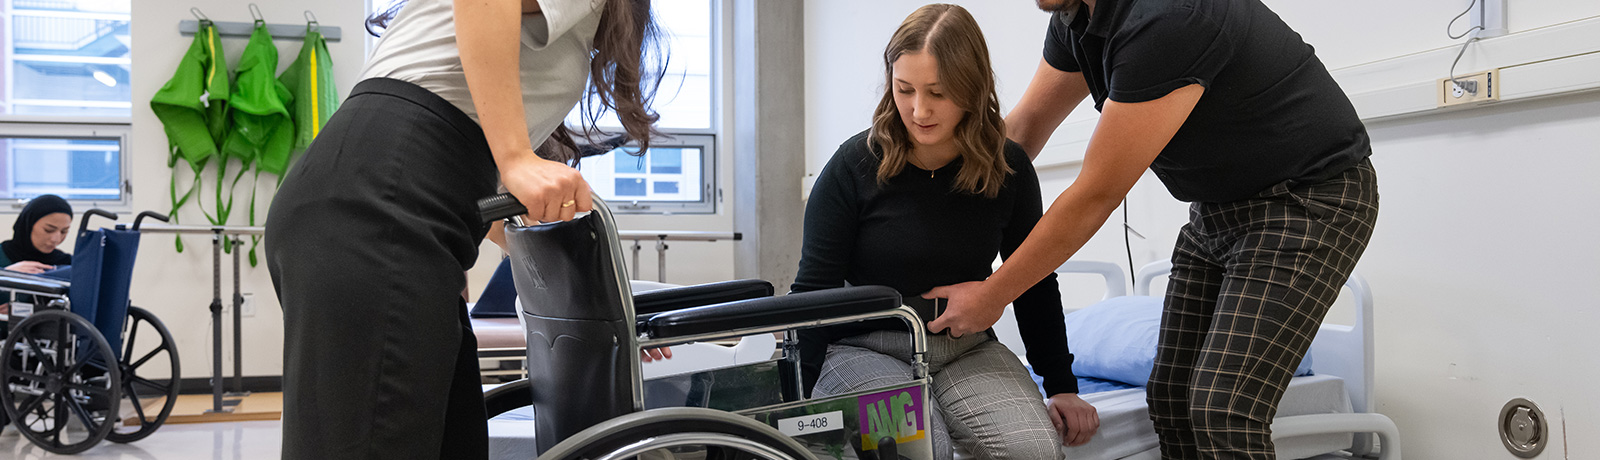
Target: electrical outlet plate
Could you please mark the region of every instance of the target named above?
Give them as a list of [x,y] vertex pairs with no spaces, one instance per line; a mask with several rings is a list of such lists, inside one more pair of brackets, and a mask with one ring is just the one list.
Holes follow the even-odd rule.
[[1442,107],[1493,102],[1500,100],[1501,86],[1498,69],[1492,69],[1487,71],[1458,76],[1453,79],[1445,78],[1438,80],[1438,106]]
[[240,311],[242,317],[253,317],[255,313],[255,306],[254,295],[251,293],[241,294],[242,300]]

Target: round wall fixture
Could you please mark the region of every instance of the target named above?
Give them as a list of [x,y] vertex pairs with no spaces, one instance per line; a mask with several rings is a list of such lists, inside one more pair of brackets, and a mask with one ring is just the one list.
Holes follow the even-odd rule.
[[1517,398],[1507,402],[1500,412],[1497,422],[1501,440],[1508,451],[1520,458],[1532,458],[1538,456],[1544,449],[1548,441],[1548,420],[1535,403],[1522,398]]

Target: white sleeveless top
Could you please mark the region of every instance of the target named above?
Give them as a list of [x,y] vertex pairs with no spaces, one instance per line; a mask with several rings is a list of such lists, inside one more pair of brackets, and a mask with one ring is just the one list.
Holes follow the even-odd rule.
[[[589,77],[588,72],[601,10],[606,0],[539,0],[542,13],[523,15],[520,56],[521,88],[531,145],[538,146],[554,131],[582,97]],[[359,79],[385,77],[410,82],[436,93],[473,119],[479,121],[464,74],[456,42],[452,0],[409,0],[384,33]]]

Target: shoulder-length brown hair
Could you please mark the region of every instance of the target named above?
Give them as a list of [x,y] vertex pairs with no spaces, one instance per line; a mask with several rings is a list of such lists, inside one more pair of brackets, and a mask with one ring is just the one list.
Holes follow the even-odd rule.
[[[594,42],[595,49],[591,56],[588,87],[584,100],[580,102],[581,126],[577,128],[564,124],[557,128],[542,145],[535,146],[540,156],[576,166],[581,158],[580,150],[574,139],[580,136],[590,144],[602,143],[607,135],[597,127],[597,120],[608,111],[615,113],[628,139],[634,141],[640,148],[623,150],[642,157],[659,133],[654,125],[660,116],[650,107],[665,70],[666,58],[660,43],[662,34],[652,13],[651,0],[604,0]],[[401,0],[367,18],[367,31],[376,37],[398,14],[407,1]]]
[[992,198],[998,195],[1006,176],[1012,172],[1004,159],[1005,129],[995,89],[995,80],[985,39],[975,19],[963,7],[947,4],[930,4],[920,8],[907,17],[894,34],[884,52],[885,85],[884,94],[874,113],[870,139],[883,157],[876,180],[881,184],[903,171],[911,154],[912,140],[895,104],[893,89],[893,64],[901,55],[927,51],[937,61],[938,80],[945,94],[967,113],[955,127],[954,140],[963,163],[953,183],[954,190]]

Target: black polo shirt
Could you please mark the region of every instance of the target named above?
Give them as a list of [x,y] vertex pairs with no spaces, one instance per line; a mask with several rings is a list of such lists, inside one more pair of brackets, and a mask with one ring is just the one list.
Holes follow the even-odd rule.
[[1370,155],[1370,140],[1350,101],[1303,39],[1259,0],[1098,0],[1093,15],[1084,4],[1075,11],[1055,13],[1044,46],[1044,59],[1058,70],[1083,73],[1099,111],[1107,99],[1123,103],[1151,101],[1194,83],[1206,88],[1193,112],[1150,167],[1178,200],[1193,202],[1225,202],[1248,198],[1278,183],[1291,180],[1291,185],[1318,182],[1346,170]]

